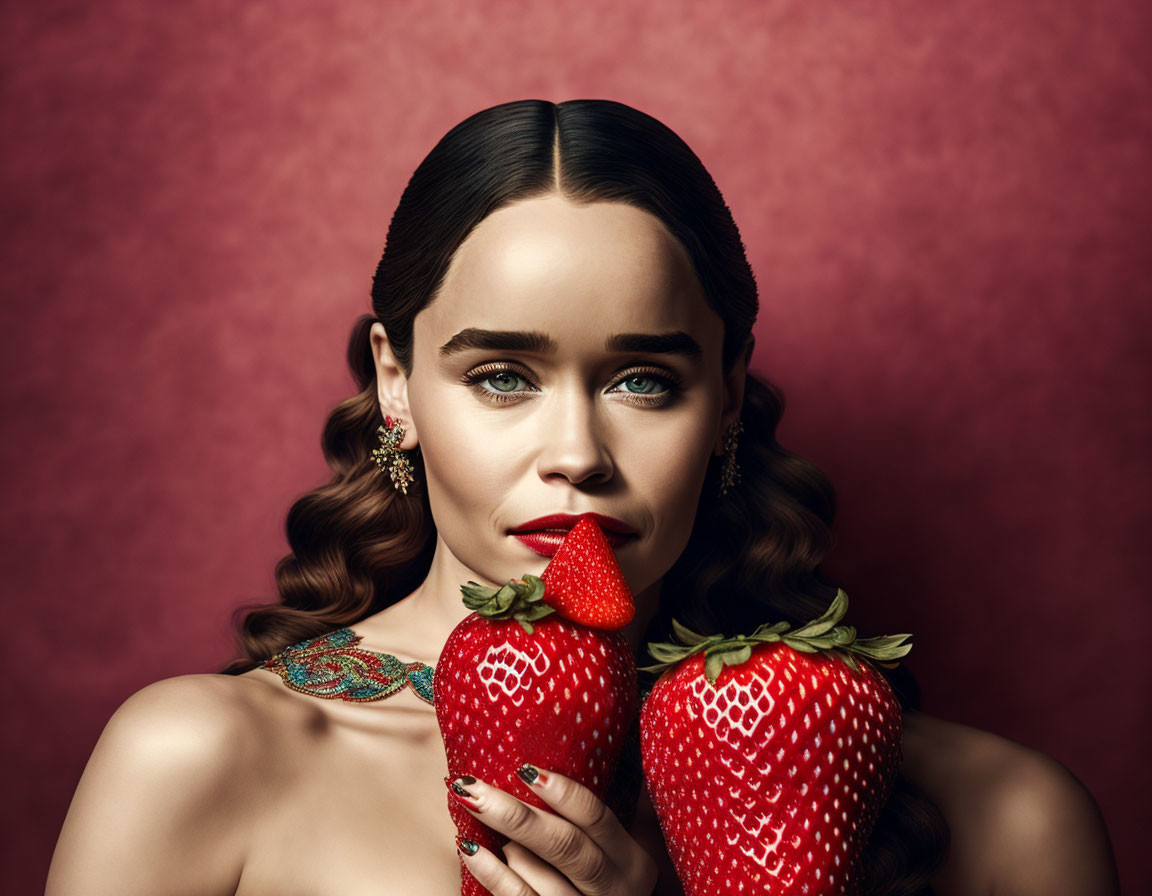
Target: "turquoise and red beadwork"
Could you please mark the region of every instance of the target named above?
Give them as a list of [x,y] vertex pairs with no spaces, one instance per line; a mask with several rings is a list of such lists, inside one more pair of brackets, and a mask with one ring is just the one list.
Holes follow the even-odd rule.
[[289,646],[260,665],[264,668],[277,673],[288,687],[301,693],[325,699],[339,699],[350,702],[369,702],[383,699],[408,686],[424,703],[433,704],[433,681],[434,667],[418,662],[404,663],[392,655],[355,647],[363,639],[348,627]]

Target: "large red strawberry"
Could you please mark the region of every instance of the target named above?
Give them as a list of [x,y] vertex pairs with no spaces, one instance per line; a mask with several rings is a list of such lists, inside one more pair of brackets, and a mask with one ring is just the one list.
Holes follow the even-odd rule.
[[553,607],[560,615],[594,628],[617,631],[631,622],[636,611],[633,597],[604,533],[590,513],[579,517],[550,560],[541,577],[546,583],[545,603]]
[[[638,790],[627,791],[613,782],[621,750],[638,714],[639,694],[632,648],[620,632],[595,629],[566,619],[542,602],[546,588],[542,578],[528,574],[495,590],[472,582],[462,587],[465,604],[475,611],[457,626],[446,641],[434,677],[434,704],[448,759],[447,785],[460,776],[473,775],[545,811],[552,811],[515,772],[525,762],[562,773],[588,786],[627,824],[634,812]],[[496,852],[508,839],[479,822],[449,793],[449,809],[460,834]],[[472,896],[487,893],[461,862],[463,895]],[[615,562],[606,541],[607,556],[599,556],[597,563]]]
[[794,631],[784,622],[759,627],[750,637],[700,636],[673,622],[682,645],[649,645],[652,656],[662,662],[646,670],[668,669],[654,685],[641,710],[641,740],[644,775],[672,860],[687,896],[723,893],[764,893],[814,896],[856,893],[857,862],[896,776],[901,759],[901,709],[890,687],[868,660],[888,665],[911,649],[910,634],[856,641],[855,628],[837,624],[847,610],[847,597],[841,589],[824,616]]

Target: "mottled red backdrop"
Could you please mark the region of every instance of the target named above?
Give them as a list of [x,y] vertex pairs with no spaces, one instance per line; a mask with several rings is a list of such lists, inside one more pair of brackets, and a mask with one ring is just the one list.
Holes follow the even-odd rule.
[[1149,714],[1149,481],[1150,9],[1142,0],[902,2],[441,2],[44,2],[4,3],[1,36],[4,153],[2,179],[3,593],[8,632],[3,740],[5,892],[38,891],[71,794],[102,725],[126,696],[157,678],[214,669],[230,657],[229,612],[240,603],[270,597],[289,502],[327,477],[317,440],[327,410],[353,390],[343,357],[350,323],[363,310],[391,211],[411,171],[447,128],[478,109],[516,98],[613,97],[657,116],[683,136],[711,169],[739,221],[763,293],[754,368],[778,383],[790,399],[781,438],[825,469],[840,492],[839,545],[830,563],[866,629],[916,632],[913,660],[931,713],[995,731],[1058,757],[1095,793],[1111,829],[1128,892],[1152,892],[1147,845]]

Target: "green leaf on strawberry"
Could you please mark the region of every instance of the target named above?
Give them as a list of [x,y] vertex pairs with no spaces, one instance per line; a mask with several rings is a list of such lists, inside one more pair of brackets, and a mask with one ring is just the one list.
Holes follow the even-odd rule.
[[640,671],[660,672],[698,653],[704,653],[706,677],[714,686],[724,666],[737,666],[750,660],[752,646],[764,643],[781,642],[800,653],[818,653],[838,657],[855,670],[858,665],[854,653],[865,657],[887,668],[895,668],[897,661],[911,650],[913,636],[909,634],[889,635],[860,640],[853,626],[839,624],[847,613],[848,599],[843,589],[838,589],[826,613],[795,630],[785,621],[761,625],[750,636],[701,635],[672,620],[673,632],[680,643],[648,643],[649,654],[659,662],[651,666],[640,667]]
[[553,614],[555,609],[542,602],[545,589],[544,580],[531,574],[525,574],[521,580],[511,580],[497,590],[471,581],[461,587],[464,604],[471,610],[492,621],[516,620],[528,635],[534,632],[532,623]]

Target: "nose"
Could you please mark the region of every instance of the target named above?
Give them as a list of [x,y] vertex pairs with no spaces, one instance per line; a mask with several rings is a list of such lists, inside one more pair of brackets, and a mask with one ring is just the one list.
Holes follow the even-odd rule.
[[598,484],[609,481],[614,473],[614,465],[603,434],[604,422],[598,418],[594,401],[585,395],[570,394],[562,396],[556,394],[552,413],[541,415],[541,448],[538,458],[538,473],[544,481],[562,478],[573,484]]

